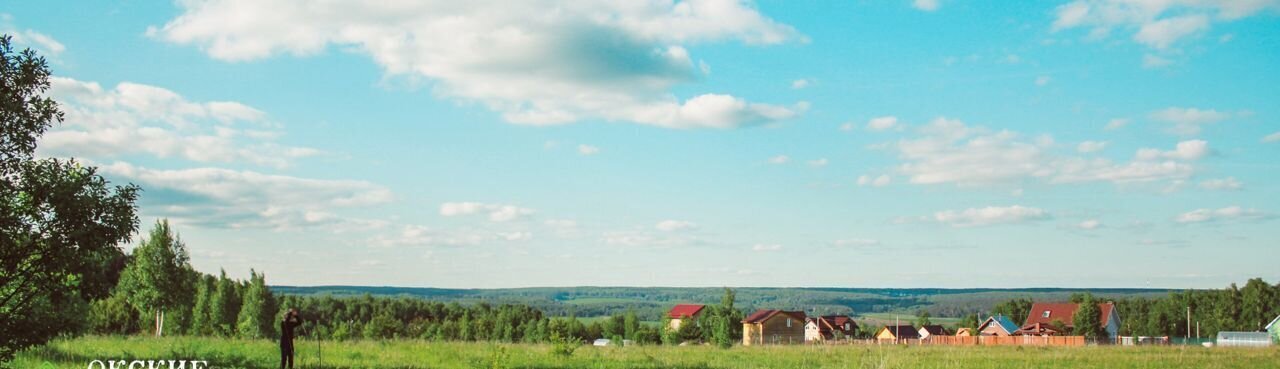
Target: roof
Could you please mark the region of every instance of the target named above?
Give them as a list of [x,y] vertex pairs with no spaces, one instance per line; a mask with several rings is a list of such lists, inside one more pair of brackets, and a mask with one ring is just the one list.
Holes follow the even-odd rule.
[[947,335],[946,329],[940,325],[926,325],[919,328],[926,331],[931,335]]
[[988,318],[983,324],[978,327],[978,331],[984,330],[988,325],[992,324],[996,325],[1007,333],[1011,334],[1019,329],[1019,326],[1006,316],[1000,315],[996,315]]
[[775,309],[761,309],[746,317],[742,322],[750,324],[762,323],[770,319],[776,315],[782,314],[801,321],[806,321],[807,319],[806,315],[802,312],[798,311],[787,311]]
[[1245,332],[1223,331],[1219,331],[1217,337],[1218,340],[1233,340],[1256,341],[1270,341],[1270,335],[1266,332]]
[[[1047,325],[1059,321],[1067,327],[1073,327],[1073,317],[1078,308],[1078,304],[1072,303],[1042,303],[1038,302],[1033,304],[1030,310],[1026,322],[1021,326],[1027,326],[1039,323]],[[1100,326],[1106,326],[1112,314],[1114,307],[1113,303],[1108,302],[1098,304],[1100,312]],[[1049,311],[1049,317],[1044,316],[1045,311]]]
[[[815,321],[821,334],[826,335],[830,335],[833,329],[848,334],[857,327],[857,323],[851,318],[847,316],[835,315],[826,315],[828,316],[812,317],[807,318],[807,321]],[[844,327],[846,323],[851,324],[850,330],[845,330]]]
[[[890,325],[882,328],[882,330],[887,330],[891,332],[895,332],[895,337],[899,339],[916,339],[920,338],[919,332],[914,326],[908,325],[902,325],[894,326]],[[877,336],[880,334],[877,332]]]
[[968,334],[969,335],[976,335],[974,330],[971,328],[966,327],[963,327],[958,329],[957,328],[956,335]]
[[668,316],[673,319],[678,319],[684,317],[692,317],[697,315],[706,306],[701,304],[677,304],[669,311]]

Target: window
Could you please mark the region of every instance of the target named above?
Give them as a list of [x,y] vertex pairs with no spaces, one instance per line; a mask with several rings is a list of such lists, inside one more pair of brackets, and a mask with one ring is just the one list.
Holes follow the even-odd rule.
[[786,321],[786,326],[789,328],[793,327],[792,326],[792,321],[789,317]]
[[1047,318],[1051,316],[1050,315],[1051,311],[1047,310],[1045,310],[1042,315],[1043,318]]
[[851,326],[850,323],[845,323],[844,326],[844,330],[848,331],[851,330]]

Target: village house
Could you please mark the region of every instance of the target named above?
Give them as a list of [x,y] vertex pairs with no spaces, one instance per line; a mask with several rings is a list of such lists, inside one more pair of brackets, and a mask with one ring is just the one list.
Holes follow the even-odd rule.
[[[1078,304],[1072,303],[1037,303],[1032,304],[1027,320],[1014,334],[1019,335],[1049,336],[1063,334],[1062,330],[1071,331],[1074,327],[1074,315],[1078,309]],[[1113,338],[1117,336],[1120,324],[1120,320],[1117,310],[1112,302],[1098,303],[1100,316],[1099,321],[1101,326],[1109,338]]]
[[671,308],[668,314],[670,319],[668,327],[671,330],[678,330],[683,322],[688,321],[696,321],[704,309],[706,305],[698,304],[677,304]]
[[917,339],[921,338],[918,329],[911,325],[899,325],[895,326],[892,325],[883,327],[874,335],[877,340],[896,340]]
[[1000,315],[996,315],[990,317],[979,326],[977,330],[980,335],[985,336],[1012,336],[1019,328],[1019,326],[1006,316]]
[[960,337],[966,337],[975,336],[975,330],[972,328],[965,327],[963,328],[959,328],[956,332],[955,336]]
[[805,341],[824,341],[834,339],[838,337],[852,337],[856,334],[858,326],[852,318],[847,316],[829,315],[830,316],[811,317],[806,319],[805,328]]
[[748,316],[742,321],[743,327],[743,346],[770,344],[784,344],[803,343],[805,339],[805,328],[806,315],[799,311],[788,311],[773,309],[759,310]]
[[925,325],[920,327],[918,331],[920,338],[927,338],[934,335],[943,336],[950,335],[947,331],[943,326],[939,325]]

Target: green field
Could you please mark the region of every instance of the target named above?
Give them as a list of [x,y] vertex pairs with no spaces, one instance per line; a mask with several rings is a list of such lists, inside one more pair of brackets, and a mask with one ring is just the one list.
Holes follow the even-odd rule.
[[[1115,368],[1280,368],[1280,349],[1236,349],[1189,347],[934,347],[904,346],[792,346],[715,348],[705,346],[579,347],[569,356],[557,355],[552,345],[469,343],[439,343],[422,341],[393,340],[385,341],[322,342],[323,368],[732,368]],[[207,360],[212,368],[273,368],[278,366],[277,344],[269,341],[210,338],[85,337],[69,340],[61,340],[22,352],[12,364],[14,368],[84,368],[94,359],[160,360],[179,359]],[[297,368],[319,368],[316,341],[299,341]]]

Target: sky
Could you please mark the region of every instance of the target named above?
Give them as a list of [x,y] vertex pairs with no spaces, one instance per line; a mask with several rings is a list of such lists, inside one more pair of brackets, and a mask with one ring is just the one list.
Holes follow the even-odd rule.
[[1157,0],[740,2],[728,0],[519,2],[206,0],[57,2],[7,3],[0,12],[0,31],[47,57],[54,74],[49,94],[60,103],[66,118],[42,137],[38,153],[93,164],[111,181],[142,186],[139,213],[143,231],[167,218],[181,235],[197,270],[240,277],[261,270],[274,285],[375,285],[469,288],[552,286],[1106,287],[1218,288],[1254,277],[1280,282],[1280,160],[1280,0]]

